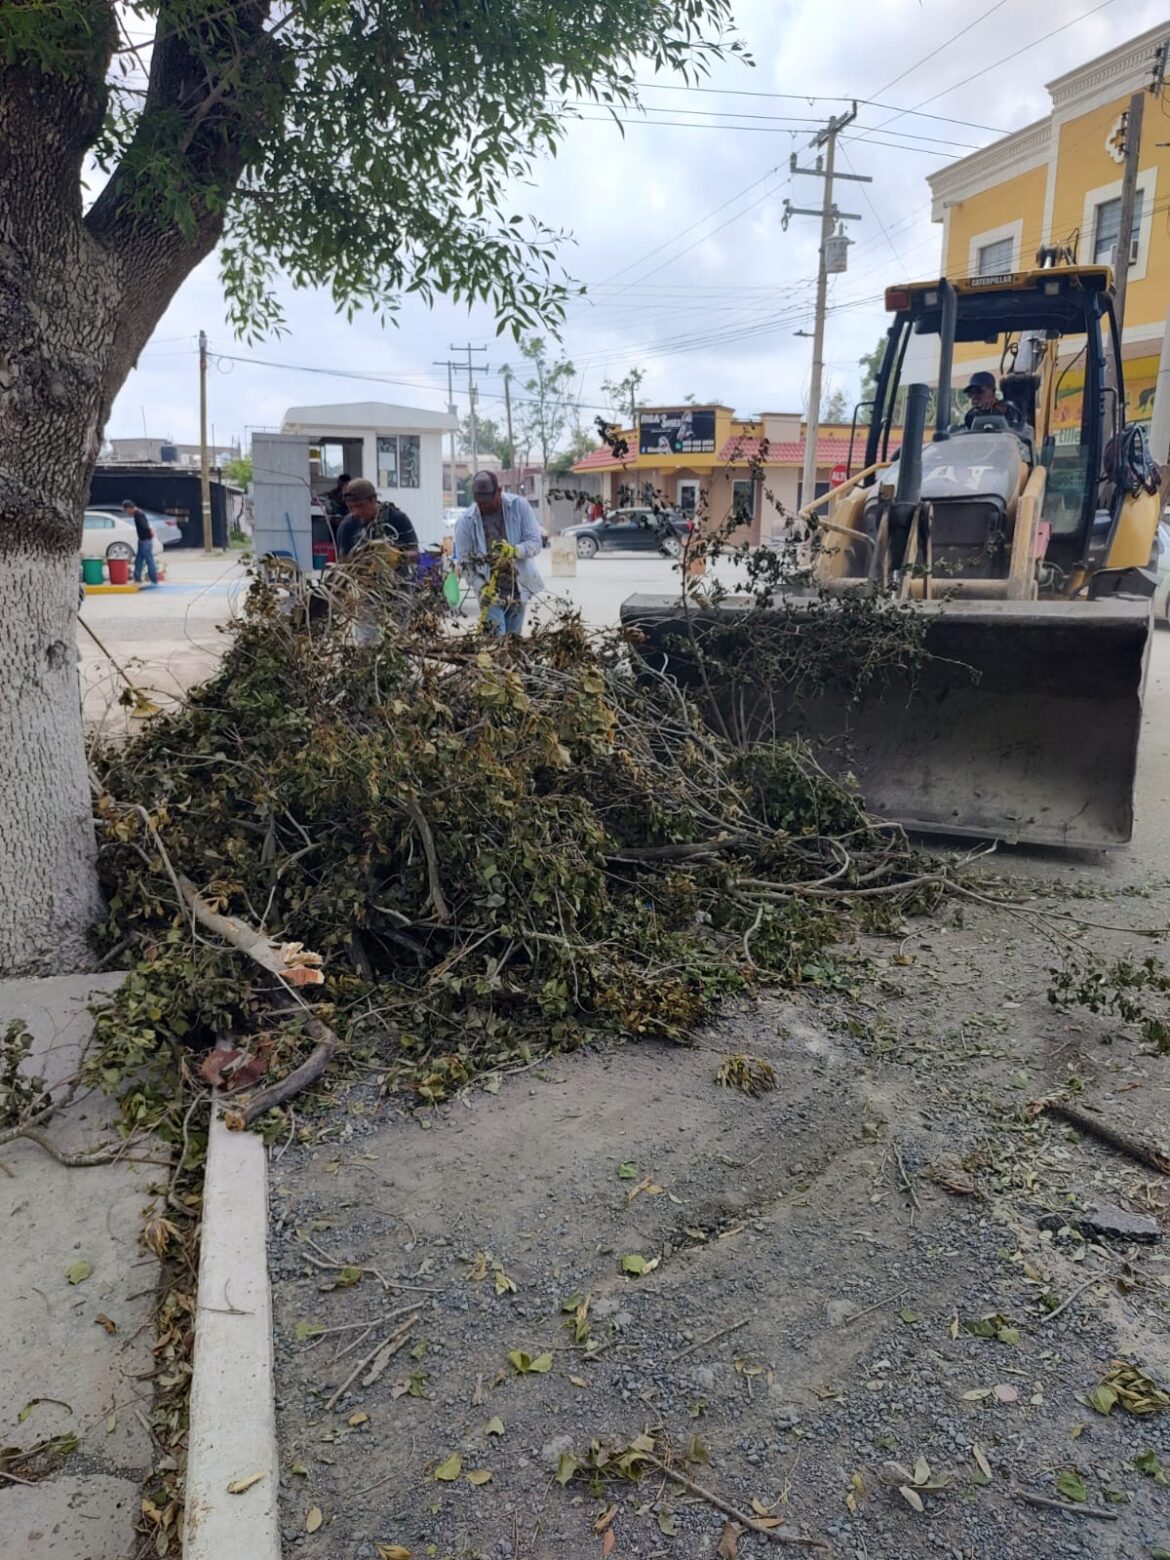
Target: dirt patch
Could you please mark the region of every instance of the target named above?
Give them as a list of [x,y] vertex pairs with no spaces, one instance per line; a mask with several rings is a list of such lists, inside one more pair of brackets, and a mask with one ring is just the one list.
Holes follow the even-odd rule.
[[[286,1552],[344,1560],[374,1560],[379,1542],[422,1556],[568,1560],[628,1556],[715,1556],[725,1518],[660,1477],[602,1487],[577,1474],[563,1490],[554,1477],[562,1455],[651,1433],[661,1445],[710,1457],[685,1469],[738,1510],[774,1512],[788,1534],[824,1537],[841,1556],[985,1560],[1147,1556],[1170,1543],[1170,1499],[1149,1469],[1170,1466],[1170,1415],[1101,1414],[1085,1401],[1115,1356],[1170,1377],[1169,1270],[1162,1246],[1094,1246],[1044,1217],[1098,1199],[1166,1220],[1161,1178],[1050,1118],[1022,1121],[1020,1104],[1074,1079],[1078,1097],[1155,1140],[1165,1129],[1170,1064],[1097,1020],[1065,1017],[1043,1000],[1047,955],[1018,919],[977,907],[844,956],[795,1000],[764,999],[730,1014],[692,1050],[646,1045],[553,1059],[419,1118],[379,1098],[377,1081],[352,1089],[273,1164],[273,1239]],[[359,1378],[325,1409],[344,1377],[402,1321],[361,1330],[304,1337],[306,1327],[348,1327],[415,1302],[422,1306],[405,1343],[369,1388]],[[780,1086],[754,1101],[714,1082],[722,1055],[743,1049],[771,1063]],[[1071,1472],[1111,1521],[1021,1505],[1021,1489],[1057,1499]],[[920,1457],[947,1487],[921,1491],[921,1514],[898,1489]],[[508,1353],[553,1354],[549,1371],[517,1374]],[[575,1343],[572,1297],[589,1297],[584,1344]],[[1150,919],[1150,902],[1110,906],[1108,918]],[[641,1278],[620,1271],[629,1254],[658,1264]],[[744,1534],[740,1556],[765,1552],[766,1538]],[[457,1452],[462,1466],[452,1482],[433,1476]]]

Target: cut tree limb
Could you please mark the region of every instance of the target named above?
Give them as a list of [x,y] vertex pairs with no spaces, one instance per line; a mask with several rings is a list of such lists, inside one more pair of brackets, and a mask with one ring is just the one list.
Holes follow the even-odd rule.
[[1134,1139],[1102,1120],[1060,1099],[1050,1099],[1039,1102],[1035,1109],[1054,1115],[1135,1160],[1170,1176],[1170,1154]]
[[[188,879],[179,874],[179,887],[194,916],[204,927],[251,958],[264,970],[295,986],[322,980],[318,955],[303,951],[300,944],[279,945],[237,918],[223,915],[211,908]],[[309,1057],[291,1073],[224,1114],[228,1130],[244,1130],[265,1113],[286,1103],[320,1078],[339,1046],[337,1035],[319,1018],[309,1013],[305,1023],[305,1033],[315,1046]],[[285,1005],[307,1012],[301,999],[286,988]]]
[[441,922],[450,921],[451,913],[443,894],[436,846],[430,826],[417,800],[410,796],[402,801],[402,805],[420,837],[426,861],[431,906],[436,919]]

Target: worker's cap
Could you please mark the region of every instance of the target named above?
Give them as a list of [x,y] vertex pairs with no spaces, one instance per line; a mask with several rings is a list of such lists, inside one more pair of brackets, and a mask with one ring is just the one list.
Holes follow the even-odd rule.
[[130,499],[123,500],[121,505],[124,509],[137,507],[135,501]]
[[972,374],[964,393],[968,394],[980,389],[996,390],[996,383],[994,375],[987,371],[979,371]]
[[347,502],[360,502],[377,499],[377,491],[373,483],[366,479],[359,478],[349,481],[344,492],[344,497]]

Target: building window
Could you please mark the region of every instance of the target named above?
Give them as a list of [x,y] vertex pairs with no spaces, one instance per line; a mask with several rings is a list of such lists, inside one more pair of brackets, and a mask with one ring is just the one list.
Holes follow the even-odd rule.
[[411,435],[379,436],[377,440],[377,484],[379,488],[416,488],[420,487],[421,449],[419,436]]
[[1013,262],[1013,239],[1009,236],[980,247],[977,253],[976,275],[981,276],[997,275],[1011,272]]
[[310,458],[316,458],[318,462],[318,471],[321,478],[337,479],[345,470],[345,450],[342,441],[322,440],[315,450],[310,449]]
[[749,479],[735,479],[732,484],[732,514],[737,522],[746,522],[751,520],[753,511],[753,482]]
[[[1116,249],[1120,231],[1121,199],[1117,197],[1096,205],[1094,219],[1093,264],[1116,266]],[[1141,224],[1144,201],[1144,192],[1140,187],[1135,190],[1131,235],[1130,266],[1136,265],[1138,261]]]

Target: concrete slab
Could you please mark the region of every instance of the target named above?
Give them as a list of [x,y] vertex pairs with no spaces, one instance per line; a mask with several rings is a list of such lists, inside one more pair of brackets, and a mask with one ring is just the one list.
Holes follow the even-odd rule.
[[[151,1463],[151,1441],[143,1420],[151,1407],[152,1319],[159,1264],[137,1241],[151,1185],[163,1173],[158,1166],[127,1162],[69,1170],[29,1141],[19,1140],[0,1150],[0,1219],[5,1255],[0,1274],[0,1444],[26,1445],[69,1431],[80,1437],[80,1449],[58,1473],[31,1487],[0,1483],[0,1555],[68,1560],[110,1560],[132,1554],[140,1483]],[[121,980],[117,974],[0,982],[0,1029],[12,1018],[24,1019],[35,1039],[33,1066],[58,1092],[76,1068],[92,1027],[86,1004]],[[112,1136],[113,1105],[104,1095],[78,1094],[46,1130],[68,1151],[93,1147]],[[92,1270],[81,1282],[70,1284],[66,1271],[84,1261]],[[117,1327],[113,1334],[95,1319],[101,1314]]]

